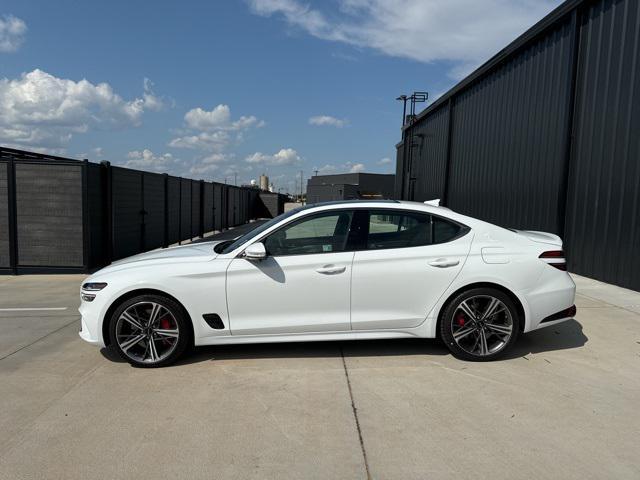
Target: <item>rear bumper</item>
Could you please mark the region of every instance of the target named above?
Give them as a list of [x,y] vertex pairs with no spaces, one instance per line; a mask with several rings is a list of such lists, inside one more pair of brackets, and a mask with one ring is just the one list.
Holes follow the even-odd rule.
[[548,271],[545,272],[539,283],[539,287],[525,294],[526,299],[529,306],[529,321],[526,326],[525,332],[534,330],[559,323],[571,319],[575,315],[575,311],[571,310],[575,303],[575,284],[568,273],[564,272],[548,267]]

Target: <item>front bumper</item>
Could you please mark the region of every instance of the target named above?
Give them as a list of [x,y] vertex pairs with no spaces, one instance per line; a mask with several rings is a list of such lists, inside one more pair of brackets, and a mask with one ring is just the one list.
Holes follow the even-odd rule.
[[100,318],[101,305],[96,304],[97,299],[92,302],[88,302],[82,301],[79,310],[81,317],[81,329],[79,333],[80,338],[89,343],[103,348],[105,345],[102,333]]

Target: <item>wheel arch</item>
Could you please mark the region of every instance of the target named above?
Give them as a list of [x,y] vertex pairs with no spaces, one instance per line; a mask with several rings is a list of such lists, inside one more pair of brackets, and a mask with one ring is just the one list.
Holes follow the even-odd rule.
[[111,341],[109,333],[109,321],[114,311],[124,302],[132,298],[142,295],[155,295],[165,297],[177,303],[183,311],[191,326],[191,342],[194,343],[195,334],[193,321],[188,311],[178,299],[166,292],[157,289],[147,288],[142,288],[129,291],[121,295],[110,304],[102,320],[102,331],[103,341],[106,347],[109,347]]
[[438,314],[436,325],[436,337],[440,338],[440,327],[443,315],[451,301],[458,295],[464,291],[476,288],[493,288],[500,291],[509,297],[513,302],[516,307],[518,315],[518,324],[520,332],[524,332],[526,321],[526,316],[524,306],[518,296],[505,286],[491,282],[477,282],[465,285],[452,292],[442,304]]

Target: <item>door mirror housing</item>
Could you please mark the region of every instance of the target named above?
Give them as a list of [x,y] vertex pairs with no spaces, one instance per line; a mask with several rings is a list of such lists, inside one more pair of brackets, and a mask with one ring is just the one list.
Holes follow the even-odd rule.
[[267,256],[266,250],[264,244],[260,242],[258,242],[250,245],[245,249],[244,253],[246,259],[253,261],[257,261],[265,259]]

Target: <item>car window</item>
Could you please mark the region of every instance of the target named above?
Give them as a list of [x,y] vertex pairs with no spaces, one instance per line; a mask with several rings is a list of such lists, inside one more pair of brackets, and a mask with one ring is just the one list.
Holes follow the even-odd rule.
[[428,245],[432,243],[431,230],[431,216],[428,214],[424,214],[416,212],[408,212],[386,211],[369,211],[369,225],[366,248],[371,249],[401,248]]
[[263,241],[267,253],[273,256],[327,253],[345,251],[353,216],[353,211],[332,211],[308,216],[293,222],[271,234]]
[[425,213],[415,212],[401,212],[393,210],[373,210],[369,212],[368,231],[366,242],[366,249],[381,249],[415,247],[448,242],[458,237],[466,227],[439,217]]
[[433,227],[433,243],[435,244],[448,242],[459,236],[463,227],[457,224],[438,217],[432,217]]

